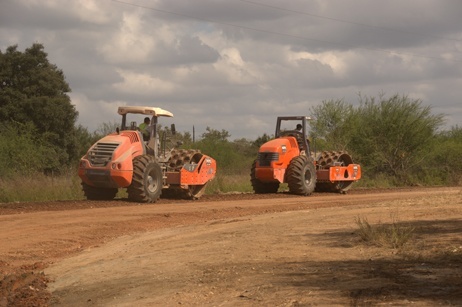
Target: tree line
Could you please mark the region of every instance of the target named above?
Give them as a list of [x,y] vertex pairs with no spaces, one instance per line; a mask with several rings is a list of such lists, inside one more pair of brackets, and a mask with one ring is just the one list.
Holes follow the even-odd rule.
[[424,105],[420,99],[413,99],[405,95],[395,94],[389,98],[382,94],[377,97],[367,97],[359,96],[359,103],[355,106],[342,100],[334,100],[324,101],[319,105],[313,108],[311,113],[316,120],[312,125],[312,136],[318,140],[319,148],[323,150],[344,149],[354,156],[355,161],[359,162],[369,178],[378,178],[385,175],[395,185],[428,184],[459,184],[462,179],[462,160],[459,156],[462,149],[462,127],[455,126],[448,130],[443,130],[444,120],[443,114],[433,114],[430,106]]
[[[366,97],[359,95],[359,102],[352,104],[341,99],[324,101],[307,111],[307,115],[312,116],[310,137],[316,151],[331,150],[349,151],[355,162],[361,164],[365,176],[373,180],[385,178],[394,185],[425,184],[458,184],[462,179],[462,160],[459,155],[462,150],[462,129],[458,126],[443,130],[444,119],[442,114],[434,114],[430,106],[424,105],[421,100],[398,94],[387,97],[382,94],[377,97]],[[101,123],[98,130],[91,132],[77,123],[78,113],[69,96],[71,90],[62,70],[48,61],[43,45],[36,43],[22,52],[17,50],[17,45],[8,47],[4,52],[0,50],[0,178],[16,175],[31,175],[35,173],[54,174],[76,167],[79,159],[93,143],[106,134],[115,130],[116,123]],[[265,133],[254,140],[242,139],[230,140],[231,136],[227,130],[218,130],[208,127],[199,140],[193,142],[190,132],[178,132],[174,136],[167,126],[160,129],[171,139],[182,141],[182,147],[199,149],[218,160],[219,172],[234,174],[248,173],[259,147],[274,136]]]

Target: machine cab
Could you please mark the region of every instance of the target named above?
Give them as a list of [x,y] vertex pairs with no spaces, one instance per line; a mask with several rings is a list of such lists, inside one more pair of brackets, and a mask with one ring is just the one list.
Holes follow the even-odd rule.
[[283,137],[288,136],[294,137],[297,141],[301,153],[303,150],[308,157],[311,151],[310,147],[310,143],[308,137],[308,121],[312,119],[307,116],[287,116],[283,117],[278,117],[277,120],[275,135],[275,138],[279,138]]

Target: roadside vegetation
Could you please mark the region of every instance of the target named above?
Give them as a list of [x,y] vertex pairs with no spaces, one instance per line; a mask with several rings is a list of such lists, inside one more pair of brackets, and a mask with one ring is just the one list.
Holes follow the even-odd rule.
[[386,247],[396,249],[402,248],[411,238],[415,229],[411,226],[404,225],[398,222],[394,216],[389,224],[380,222],[376,224],[371,225],[365,217],[357,217],[355,221],[358,228],[356,232],[363,241],[369,244],[381,247]]
[[[114,130],[118,123],[101,122],[99,130],[91,131],[76,124],[78,113],[68,94],[71,90],[62,71],[48,60],[42,44],[34,44],[23,52],[17,50],[17,46],[9,46],[4,53],[0,49],[0,202],[83,199],[77,172],[78,160],[95,141]],[[342,99],[324,101],[305,112],[316,120],[311,121],[311,141],[316,151],[333,150],[345,150],[351,154],[355,162],[361,164],[364,176],[354,187],[388,187],[418,185],[459,185],[462,181],[462,128],[457,126],[444,130],[444,114],[434,114],[431,107],[423,104],[421,100],[398,94],[390,96],[381,93],[377,98],[360,96],[357,102],[347,102]],[[216,159],[218,164],[218,175],[208,187],[207,193],[251,192],[250,177],[250,168],[261,144],[271,139],[273,135],[265,134],[254,140],[242,139],[232,139],[229,132],[208,127],[195,143],[190,132],[177,132],[174,136],[167,126],[161,131],[176,141],[182,141],[182,148],[196,148]]]

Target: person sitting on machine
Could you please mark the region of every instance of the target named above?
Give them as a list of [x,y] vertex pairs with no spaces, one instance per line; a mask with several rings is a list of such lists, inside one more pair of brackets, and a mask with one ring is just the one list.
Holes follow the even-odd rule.
[[138,127],[143,136],[143,140],[145,141],[149,141],[150,132],[149,131],[149,127],[150,121],[149,117],[145,117],[144,122],[139,125],[139,127]]

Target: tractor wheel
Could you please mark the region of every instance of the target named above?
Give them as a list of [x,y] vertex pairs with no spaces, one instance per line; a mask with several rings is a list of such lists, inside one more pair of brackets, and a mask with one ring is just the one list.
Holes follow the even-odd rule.
[[316,184],[316,171],[313,159],[306,156],[302,155],[293,158],[290,163],[287,169],[286,180],[288,184],[289,190],[291,193],[299,195],[308,195],[312,194],[315,188]]
[[153,203],[157,201],[161,194],[163,185],[162,182],[162,171],[160,165],[155,161],[153,157],[143,155],[133,159],[133,177],[131,185],[127,189],[128,197],[131,201],[140,202],[148,202]]
[[[317,161],[317,165],[322,168],[326,169],[333,166],[337,165],[342,166],[347,166],[353,163],[351,156],[347,152],[341,151],[325,151],[320,154]],[[339,193],[344,194],[352,187],[353,181],[341,181],[337,182],[318,182],[316,186],[316,191],[323,192],[335,192]]]
[[114,199],[119,189],[115,188],[100,188],[91,186],[83,182],[80,184],[82,185],[82,189],[86,198],[89,200],[110,200]]
[[252,165],[251,172],[251,182],[254,192],[257,194],[276,193],[278,190],[279,186],[279,182],[262,182],[257,178],[256,177],[256,164],[257,160],[255,160]]

